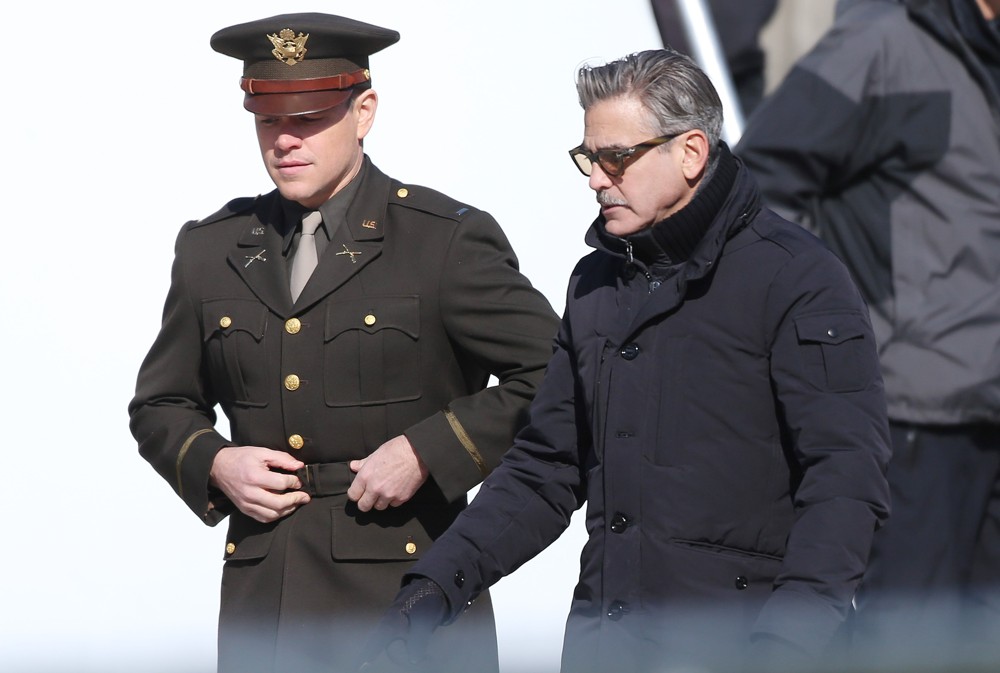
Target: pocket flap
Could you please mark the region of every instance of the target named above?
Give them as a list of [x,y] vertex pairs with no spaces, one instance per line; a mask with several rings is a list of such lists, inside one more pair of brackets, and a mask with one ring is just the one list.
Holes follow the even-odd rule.
[[372,334],[385,329],[394,329],[404,333],[413,339],[417,339],[419,335],[419,297],[415,295],[389,296],[369,297],[340,302],[331,303],[326,316],[325,337],[328,342],[347,330],[359,330]]
[[242,331],[250,335],[258,342],[263,338],[267,321],[267,308],[255,300],[245,299],[214,299],[203,302],[202,307],[204,338],[207,340],[217,333],[227,334],[237,331]]
[[224,560],[252,560],[266,557],[269,552],[276,523],[267,524],[258,522],[240,513],[235,513],[230,516],[229,528],[227,533]]
[[432,536],[418,518],[414,517],[410,508],[390,508],[384,511],[362,512],[353,504],[331,508],[332,522],[332,555],[335,560],[355,561],[372,560],[417,560],[432,542]]
[[852,339],[863,337],[867,330],[865,318],[857,313],[826,313],[807,315],[795,318],[796,331],[800,342],[809,342],[836,345]]

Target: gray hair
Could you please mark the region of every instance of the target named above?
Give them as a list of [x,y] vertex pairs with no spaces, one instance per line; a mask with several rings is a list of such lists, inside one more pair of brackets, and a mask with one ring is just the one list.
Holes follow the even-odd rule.
[[581,106],[586,110],[599,101],[622,97],[633,97],[648,111],[653,130],[660,135],[673,135],[696,129],[701,130],[707,136],[709,144],[709,159],[705,177],[714,172],[723,120],[722,102],[708,77],[689,57],[668,48],[634,53],[606,64],[597,66],[584,65],[578,72],[576,85]]

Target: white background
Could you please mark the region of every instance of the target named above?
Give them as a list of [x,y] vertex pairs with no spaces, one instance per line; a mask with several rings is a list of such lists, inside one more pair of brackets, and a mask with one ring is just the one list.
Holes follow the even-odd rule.
[[[4,144],[3,246],[0,250],[0,306],[4,309],[1,419],[7,465],[0,487],[4,531],[0,567],[0,669],[7,671],[212,671],[224,528],[205,528],[142,459],[128,430],[126,410],[138,366],[158,329],[176,232],[186,220],[210,214],[231,198],[272,189],[258,155],[250,114],[241,109],[240,64],[209,49],[209,36],[223,26],[290,11],[326,11],[400,30],[402,41],[372,58],[373,83],[381,98],[378,116],[365,148],[383,171],[404,181],[428,185],[492,213],[506,230],[526,273],[561,313],[565,283],[575,261],[586,252],[582,234],[597,212],[592,193],[565,153],[582,139],[582,116],[572,83],[578,65],[661,46],[646,0],[510,0],[506,2],[382,0],[287,4],[253,0],[155,3],[91,2],[7,2],[0,16],[7,38],[0,107]],[[494,594],[504,670],[555,670],[583,537],[579,518],[556,544],[496,587]]]

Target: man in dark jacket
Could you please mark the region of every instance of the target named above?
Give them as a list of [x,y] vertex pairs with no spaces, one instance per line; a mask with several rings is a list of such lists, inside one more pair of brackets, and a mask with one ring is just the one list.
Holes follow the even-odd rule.
[[[493,469],[526,419],[527,405],[541,379],[559,323],[550,305],[518,271],[517,260],[497,223],[485,213],[426,188],[393,180],[379,171],[364,154],[361,143],[373,124],[378,99],[370,84],[367,56],[397,41],[397,32],[328,14],[282,15],[226,28],[212,36],[213,49],[244,61],[244,106],[254,114],[262,157],[278,190],[259,197],[235,200],[207,219],[185,225],[179,235],[162,328],[139,372],[136,393],[130,407],[131,427],[143,455],[201,520],[212,526],[229,515],[221,598],[219,664],[221,671],[339,671],[356,656],[359,639],[397,592],[402,575],[464,507],[466,492]],[[438,640],[458,671],[495,671],[498,666],[492,614],[487,601],[475,620]],[[214,428],[216,403],[229,419],[231,441]],[[486,388],[492,374],[499,384]]]
[[869,305],[881,357],[894,454],[888,474],[893,500],[893,519],[875,538],[871,564],[858,595],[859,640],[923,657],[924,645],[939,651],[942,639],[983,630],[995,649],[1000,629],[1000,19],[1000,0],[841,0],[835,24],[750,121],[737,150],[757,178],[769,205],[819,234],[846,263]]
[[883,471],[890,455],[882,385],[867,310],[843,265],[813,236],[762,207],[750,175],[719,139],[723,111],[713,86],[690,59],[668,49],[638,53],[600,67],[581,69],[577,85],[585,116],[584,142],[570,153],[596,193],[601,212],[586,236],[595,251],[580,261],[572,275],[556,350],[530,411],[530,421],[467,510],[417,565],[365,651],[369,660],[420,658],[424,636],[435,623],[457,620],[481,592],[554,541],[585,502],[588,535],[564,640],[563,670],[645,672],[690,664],[717,671],[748,654],[772,669],[786,662],[800,667],[828,652],[849,613],[876,526],[888,515],[888,490]]

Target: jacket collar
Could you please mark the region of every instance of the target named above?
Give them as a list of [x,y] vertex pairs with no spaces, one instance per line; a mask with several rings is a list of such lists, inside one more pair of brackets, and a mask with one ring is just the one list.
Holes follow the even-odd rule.
[[391,180],[375,167],[366,155],[362,180],[347,211],[346,226],[339,227],[332,233],[329,245],[297,301],[292,304],[288,286],[287,271],[281,252],[286,227],[284,208],[276,190],[259,198],[236,245],[229,254],[230,265],[261,301],[277,314],[286,317],[303,312],[345,283],[381,254],[389,193]]
[[683,264],[687,278],[703,275],[720,255],[726,241],[745,226],[760,208],[757,190],[740,160],[732,155],[727,145],[720,141],[720,153],[716,170],[691,202],[677,213],[645,230],[624,238],[617,237],[607,232],[603,216],[596,218],[586,236],[586,243],[596,249],[624,259],[627,265],[635,265],[646,273],[650,267]]

